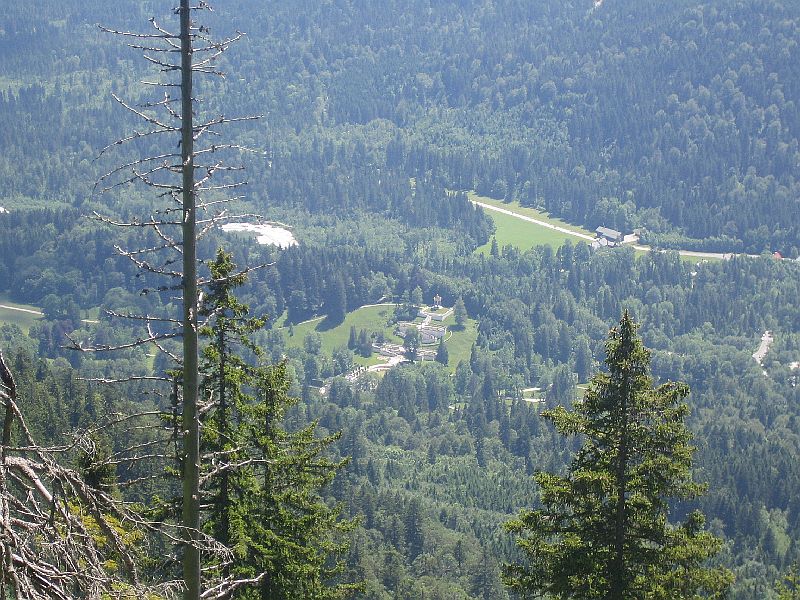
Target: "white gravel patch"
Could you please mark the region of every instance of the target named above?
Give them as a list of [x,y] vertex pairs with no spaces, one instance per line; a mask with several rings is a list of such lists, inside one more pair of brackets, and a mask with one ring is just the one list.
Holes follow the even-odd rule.
[[768,352],[770,347],[774,340],[771,331],[767,330],[762,336],[760,346],[752,356],[753,358],[758,364],[763,366],[763,361],[766,356]]
[[235,223],[228,223],[221,226],[222,230],[228,232],[237,232],[252,233],[256,234],[257,243],[263,245],[274,245],[280,248],[287,248],[298,243],[292,232],[284,228],[269,224]]

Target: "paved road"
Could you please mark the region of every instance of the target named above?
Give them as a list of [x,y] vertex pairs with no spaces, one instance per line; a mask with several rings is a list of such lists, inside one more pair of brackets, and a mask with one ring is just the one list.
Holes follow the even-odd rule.
[[[735,255],[739,255],[741,254],[727,253],[718,253],[698,251],[682,250],[677,250],[678,254],[682,256],[711,259],[729,260],[731,258]],[[662,249],[654,250],[652,247],[640,245],[633,245],[633,248],[637,250],[649,252],[656,251],[664,253],[666,252],[675,251],[675,250]],[[749,255],[747,256],[757,257],[757,255]]]

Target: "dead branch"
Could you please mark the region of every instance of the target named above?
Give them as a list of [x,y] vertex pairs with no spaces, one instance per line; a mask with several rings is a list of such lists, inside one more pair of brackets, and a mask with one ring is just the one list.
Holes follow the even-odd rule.
[[134,341],[125,344],[115,345],[84,346],[78,341],[69,335],[65,335],[71,344],[66,348],[86,353],[107,352],[124,350],[139,347],[143,345],[163,340],[179,337],[179,333],[168,333],[164,334],[152,335],[146,338],[140,338]]

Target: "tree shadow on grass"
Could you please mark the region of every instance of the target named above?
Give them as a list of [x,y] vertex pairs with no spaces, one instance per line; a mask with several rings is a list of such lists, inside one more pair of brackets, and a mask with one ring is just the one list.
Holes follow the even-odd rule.
[[326,316],[323,320],[319,322],[315,328],[315,331],[320,332],[326,332],[342,324],[345,320],[340,320],[336,321],[330,318],[330,316]]

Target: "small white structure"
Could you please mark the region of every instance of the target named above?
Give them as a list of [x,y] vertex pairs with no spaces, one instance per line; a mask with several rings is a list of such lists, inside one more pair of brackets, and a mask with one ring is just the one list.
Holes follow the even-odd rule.
[[446,320],[454,311],[453,307],[445,308],[441,305],[442,299],[440,295],[436,294],[433,298],[433,304],[426,308],[421,306],[418,311],[418,316],[424,319],[427,325],[431,320],[440,321],[440,322]]
[[416,328],[419,332],[421,344],[430,344],[435,343],[446,336],[447,330],[446,326],[440,326],[425,324],[418,324],[402,321],[397,323],[397,335],[404,338],[410,328]]
[[447,331],[446,327],[440,326],[427,325],[425,326],[420,326],[419,328],[422,344],[431,344],[437,342],[446,336]]
[[640,238],[638,234],[634,233],[630,234],[627,234],[623,236],[622,244],[634,244],[639,242]]
[[383,344],[373,343],[372,347],[374,351],[378,353],[382,356],[388,357],[392,357],[403,356],[405,353],[405,348],[401,345],[389,343],[388,342]]
[[447,319],[451,315],[453,314],[453,308],[449,308],[445,310],[440,309],[435,312],[429,309],[423,309],[421,308],[418,313],[418,316],[424,319],[428,320],[432,320],[441,322]]

